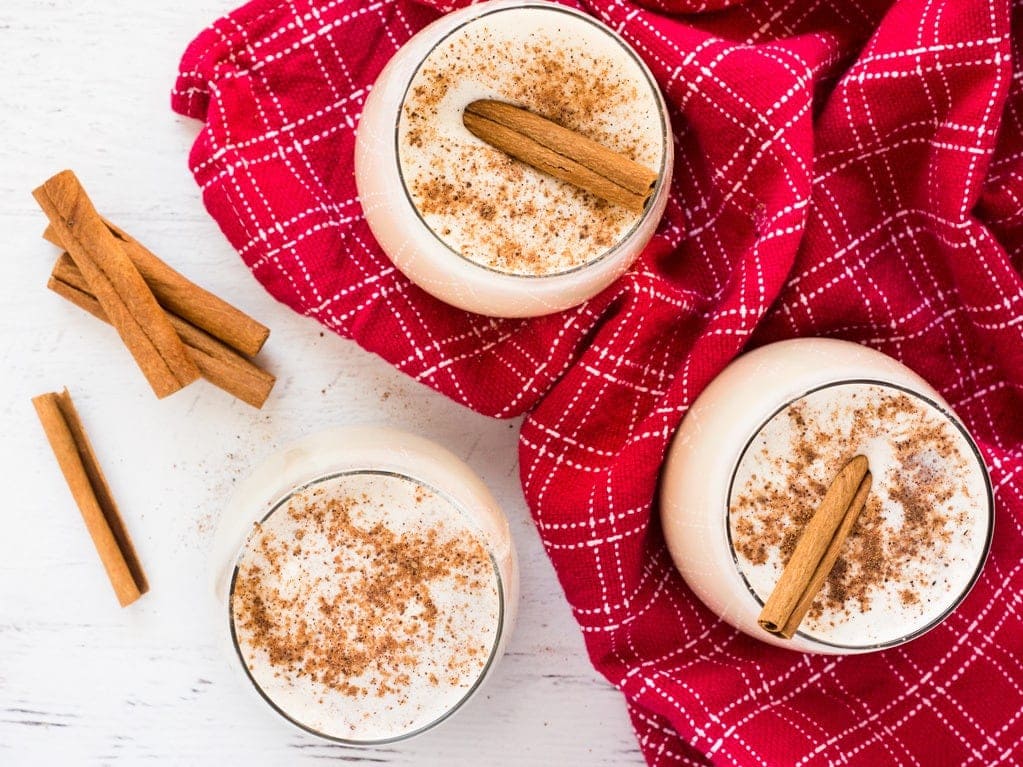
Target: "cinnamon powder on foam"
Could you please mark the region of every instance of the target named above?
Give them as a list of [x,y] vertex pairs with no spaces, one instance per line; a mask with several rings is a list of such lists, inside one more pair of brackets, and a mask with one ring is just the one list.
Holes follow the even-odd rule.
[[[946,425],[919,421],[905,437],[893,443],[897,471],[890,471],[886,498],[872,492],[808,617],[812,618],[831,617],[832,623],[856,612],[869,610],[872,597],[891,583],[897,584],[900,601],[908,607],[925,599],[929,583],[914,582],[904,573],[910,564],[924,558],[941,561],[952,543],[954,528],[966,525],[966,510],[953,517],[946,513],[946,502],[957,493],[962,457]],[[827,465],[841,466],[857,452],[857,446],[873,439],[885,439],[890,421],[899,414],[913,415],[920,409],[909,396],[885,394],[879,401],[865,400],[855,409],[850,433],[837,435],[828,431],[829,424],[810,423],[798,401],[786,410],[794,440],[787,455],[769,458],[770,478],[753,476],[757,490],[736,496],[731,503],[733,546],[738,554],[754,565],[764,565],[775,552],[786,565],[803,530],[827,489],[825,482],[815,479],[813,468],[823,458]],[[902,507],[902,525],[895,531],[884,513],[886,504]],[[935,469],[935,459],[949,470]],[[871,467],[876,475],[887,467]],[[760,455],[769,457],[765,447]]]
[[[231,601],[235,627],[241,641],[253,650],[264,652],[278,677],[306,677],[325,688],[352,697],[400,695],[416,673],[423,673],[419,663],[425,647],[433,657],[442,656],[441,671],[447,684],[458,685],[477,679],[486,663],[490,649],[459,625],[456,616],[439,612],[430,591],[439,583],[471,593],[492,587],[493,563],[480,541],[467,537],[441,540],[435,527],[398,534],[379,522],[366,528],[354,522],[352,512],[358,505],[371,503],[371,498],[334,497],[310,490],[303,502],[292,503],[286,512],[298,525],[287,538],[256,524],[248,544],[259,551],[259,563],[247,562],[239,566]],[[309,556],[303,544],[309,534],[320,537],[336,554],[320,576],[281,586],[288,561]],[[429,682],[435,686],[441,683],[437,670],[429,671]],[[430,491],[418,488],[417,501]]]
[[[495,98],[518,104],[650,167],[659,165],[660,149],[639,132],[608,117],[638,103],[640,97],[634,81],[624,79],[612,62],[546,39],[518,47],[495,43],[479,30],[466,32],[451,41],[451,49],[437,53],[437,62],[428,60],[413,82],[403,107],[404,143],[417,149],[428,145],[437,150],[428,171],[405,177],[414,203],[440,238],[448,241],[457,226],[463,256],[500,271],[528,275],[556,273],[585,264],[615,246],[639,219],[639,214],[602,200],[567,183],[546,176],[477,141],[450,135],[437,128],[438,109],[451,90],[468,81],[498,92]],[[515,74],[498,74],[510,67]],[[535,183],[523,185],[528,176]]]

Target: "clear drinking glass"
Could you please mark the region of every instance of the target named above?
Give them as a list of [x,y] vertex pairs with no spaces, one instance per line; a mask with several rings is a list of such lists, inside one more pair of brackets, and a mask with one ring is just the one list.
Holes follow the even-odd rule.
[[[672,173],[673,145],[668,112],[658,86],[641,58],[617,33],[589,15],[561,5],[541,0],[490,0],[449,13],[420,31],[395,54],[378,78],[366,100],[358,127],[355,160],[356,181],[366,220],[378,242],[395,265],[421,288],[451,305],[490,316],[521,317],[549,314],[582,303],[610,284],[630,267],[653,235],[666,207]],[[659,113],[660,141],[659,179],[643,213],[629,231],[596,258],[562,272],[539,274],[516,274],[481,265],[452,248],[428,225],[412,200],[399,160],[399,120],[412,81],[429,54],[450,35],[485,18],[512,29],[527,15],[534,19],[538,13],[552,18],[551,26],[571,35],[583,30],[624,57]],[[487,96],[466,87],[464,101]],[[449,129],[469,135],[460,124]]]
[[[696,400],[683,420],[670,448],[661,485],[661,518],[666,539],[676,567],[699,598],[726,622],[762,641],[799,651],[830,654],[852,654],[881,650],[910,641],[939,624],[961,603],[978,577],[989,550],[994,520],[993,494],[983,459],[974,441],[938,393],[918,375],[888,356],[853,343],[824,339],[799,339],[771,344],[743,355],[725,369]],[[866,389],[904,394],[940,422],[943,418],[967,459],[979,510],[969,528],[972,547],[963,559],[968,562],[955,592],[942,596],[944,607],[935,617],[885,641],[831,641],[802,628],[790,639],[782,639],[762,629],[756,622],[767,595],[754,588],[734,547],[729,515],[738,471],[762,429],[792,404],[814,396],[843,396]]]
[[[248,686],[285,721],[312,735],[348,745],[375,745],[404,740],[420,734],[445,721],[477,693],[501,657],[515,621],[519,590],[517,560],[506,518],[481,479],[453,454],[426,439],[388,428],[357,426],[337,428],[308,436],[272,455],[239,485],[221,519],[214,541],[214,588],[218,621],[227,650]],[[284,696],[264,689],[247,666],[238,638],[232,606],[240,560],[245,556],[252,531],[275,515],[284,513],[295,496],[349,480],[386,482],[386,487],[423,488],[458,512],[460,524],[482,543],[490,558],[498,597],[493,639],[481,671],[461,697],[452,701],[430,721],[421,722],[411,729],[362,737],[359,733],[340,735],[309,723],[314,717],[304,717],[293,705],[282,703]]]

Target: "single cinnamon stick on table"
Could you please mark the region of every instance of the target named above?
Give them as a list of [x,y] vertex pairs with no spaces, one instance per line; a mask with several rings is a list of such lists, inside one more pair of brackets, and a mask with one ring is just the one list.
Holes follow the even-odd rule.
[[637,212],[642,212],[656,184],[658,173],[591,139],[520,107],[494,100],[479,100],[468,104],[463,113],[463,122],[466,128],[480,139],[513,157],[541,171],[579,187],[599,197]]
[[[158,301],[164,308],[245,355],[254,356],[260,351],[270,332],[267,327],[222,299],[197,285],[168,265],[140,243],[104,217],[104,223],[114,237],[119,240],[123,249],[144,279]],[[44,232],[44,238],[59,247],[65,248],[52,223]]]
[[127,606],[148,591],[148,584],[136,553],[69,394],[66,389],[61,394],[51,393],[36,396],[32,401],[57,461],[79,509],[121,606]]
[[828,489],[818,509],[805,527],[779,580],[760,613],[758,623],[764,630],[785,638],[792,638],[834,565],[844,542],[855,523],[869,493],[872,480],[866,456],[857,456],[844,466]]
[[[168,314],[169,319],[204,377],[215,385],[256,408],[262,407],[275,383],[275,377],[262,369],[227,345],[174,314]],[[65,253],[56,261],[48,285],[49,289],[103,321],[109,323],[109,319],[70,257]]]
[[67,249],[111,323],[115,327],[158,397],[165,397],[198,378],[200,372],[139,272],[125,252],[120,242],[102,221],[73,172],[65,171],[44,182],[33,194],[52,224],[55,234]]

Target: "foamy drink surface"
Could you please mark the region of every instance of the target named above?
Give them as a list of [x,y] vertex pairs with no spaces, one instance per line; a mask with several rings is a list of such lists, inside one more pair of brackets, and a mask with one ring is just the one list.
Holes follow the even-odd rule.
[[892,387],[861,382],[825,387],[786,406],[760,429],[742,456],[733,481],[729,503],[729,532],[737,563],[750,588],[762,601],[768,598],[801,534],[839,468],[858,453],[867,456],[874,482],[868,500],[830,576],[799,630],[814,639],[846,647],[863,647],[892,642],[917,632],[941,618],[968,589],[984,556],[990,523],[987,489],[983,468],[970,442],[947,416],[925,400]]
[[660,172],[664,149],[664,131],[658,97],[643,68],[625,46],[596,24],[572,14],[549,8],[521,7],[488,13],[451,32],[428,54],[411,81],[400,113],[397,137],[399,164],[406,191],[426,225],[448,247],[475,263],[505,273],[538,277],[565,272],[596,260],[619,244],[638,224],[643,214],[614,205],[510,158],[469,133],[461,121],[465,105],[479,99],[495,99],[531,110]]
[[238,651],[252,681],[267,700],[292,721],[316,733],[343,740],[370,742],[404,737],[434,723],[459,706],[482,677],[497,644],[501,618],[500,584],[493,560],[469,517],[447,498],[408,477],[380,472],[357,472],[317,481],[284,501],[251,531],[238,562],[230,599],[232,627]]

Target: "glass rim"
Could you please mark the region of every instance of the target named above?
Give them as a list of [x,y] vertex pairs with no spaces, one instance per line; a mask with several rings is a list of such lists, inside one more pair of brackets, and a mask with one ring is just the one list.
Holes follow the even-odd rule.
[[821,646],[838,650],[861,651],[879,651],[899,646],[919,637],[940,625],[958,608],[976,584],[989,556],[995,523],[995,509],[993,489],[985,461],[979,448],[967,429],[950,410],[930,397],[904,385],[884,380],[867,378],[852,378],[829,382],[813,387],[791,397],[773,411],[758,425],[741,450],[731,472],[726,500],[724,517],[726,537],[734,566],[748,592],[762,609],[765,602],[753,588],[741,566],[733,543],[730,519],[731,500],[739,467],[756,438],[774,418],[796,402],[820,391],[846,385],[871,385],[895,390],[917,399],[934,410],[948,422],[963,436],[979,468],[985,489],[987,515],[986,534],[981,554],[969,579],[945,610],[921,627],[890,640],[865,644],[843,644],[822,639],[798,628],[793,636]]
[[[252,687],[269,707],[290,724],[307,733],[328,741],[345,746],[364,747],[392,744],[413,738],[437,726],[448,719],[464,706],[476,693],[496,662],[504,631],[505,615],[505,587],[498,561],[483,535],[478,535],[490,560],[497,588],[498,610],[494,639],[485,663],[472,684],[455,704],[427,723],[407,732],[386,738],[364,739],[346,738],[322,732],[300,721],[280,707],[254,678],[241,649],[236,630],[233,603],[240,561],[247,548],[251,532],[251,527],[236,551],[227,597],[227,615],[231,640],[235,655]],[[393,477],[414,483],[435,493],[449,503],[465,519],[472,521],[472,517],[463,506],[447,493],[429,483],[398,471],[370,468],[339,471],[327,473],[292,487],[271,504],[270,509],[254,523],[262,524],[298,494],[318,484],[343,477],[357,475],[372,475]]]
[[[599,19],[576,9],[549,2],[524,2],[519,5],[491,9],[470,18],[445,33],[425,54],[410,77],[401,98],[395,123],[394,139],[395,161],[398,177],[407,201],[419,222],[442,247],[469,265],[503,277],[525,280],[542,280],[574,274],[610,260],[628,244],[651,214],[655,201],[660,195],[664,186],[664,172],[668,159],[668,152],[673,150],[673,139],[666,114],[667,107],[660,90],[648,67],[626,40]],[[446,242],[426,221],[413,200],[406,181],[400,158],[400,130],[403,108],[414,80],[431,54],[446,40],[463,28],[488,16],[523,8],[538,8],[575,17],[589,23],[608,36],[625,51],[629,58],[637,65],[657,103],[662,145],[658,177],[647,204],[638,219],[614,245],[587,262],[562,270],[541,274],[521,274],[500,269],[472,260]]]

